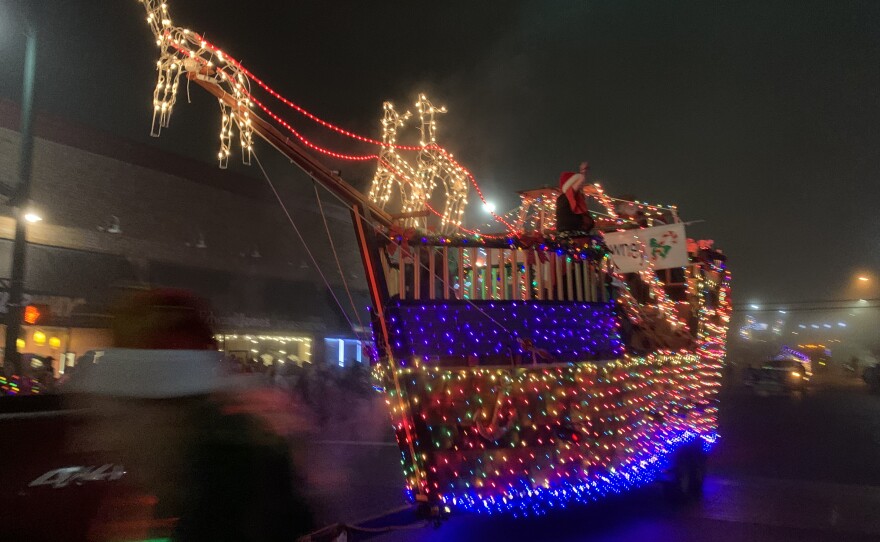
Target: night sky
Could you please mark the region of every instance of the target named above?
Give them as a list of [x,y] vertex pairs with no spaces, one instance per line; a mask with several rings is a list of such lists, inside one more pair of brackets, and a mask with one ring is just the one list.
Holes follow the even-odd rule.
[[[408,109],[420,90],[451,111],[440,120],[439,140],[472,170],[487,193],[503,210],[516,205],[514,190],[555,183],[559,173],[589,159],[594,177],[613,195],[633,194],[642,201],[678,204],[686,220],[705,220],[689,229],[690,236],[713,239],[731,258],[736,302],[849,298],[854,274],[880,270],[880,188],[880,2],[821,1],[679,2],[492,1],[386,2],[168,0],[173,22],[202,32],[291,99],[330,121],[377,138],[382,101],[389,99]],[[219,121],[214,100],[194,86],[192,106],[182,92],[169,129],[159,140],[148,137],[157,53],[140,4],[134,0],[38,1],[40,38],[38,109],[211,163]],[[19,101],[23,50],[20,2],[3,1],[0,13],[0,96]],[[366,148],[316,131],[291,112],[287,117],[327,146],[356,153]],[[364,187],[371,172],[343,163],[331,163]]]

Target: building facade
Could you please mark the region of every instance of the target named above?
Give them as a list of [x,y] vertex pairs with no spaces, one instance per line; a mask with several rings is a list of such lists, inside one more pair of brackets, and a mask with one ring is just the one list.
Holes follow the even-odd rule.
[[[31,303],[43,312],[35,325],[26,325],[19,342],[21,352],[54,357],[58,373],[87,351],[109,347],[108,307],[127,288],[170,287],[187,289],[207,299],[221,346],[235,355],[270,362],[278,359],[337,362],[363,359],[351,342],[363,338],[368,324],[367,299],[363,274],[347,211],[324,193],[321,214],[309,177],[290,169],[274,180],[287,209],[313,255],[309,256],[278,201],[263,179],[218,168],[67,122],[38,116],[36,120],[31,199],[44,221],[29,226],[25,289]],[[7,184],[14,184],[19,152],[18,111],[14,104],[0,102],[0,169]],[[5,314],[8,289],[2,278],[10,275],[14,225],[9,207],[0,207],[0,315]]]

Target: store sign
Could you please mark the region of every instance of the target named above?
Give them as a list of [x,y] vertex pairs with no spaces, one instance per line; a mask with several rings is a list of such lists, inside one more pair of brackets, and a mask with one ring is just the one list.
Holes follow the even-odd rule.
[[267,329],[272,327],[270,318],[264,318],[247,316],[239,313],[229,316],[223,316],[217,317],[213,315],[209,318],[212,323],[225,327],[238,328],[244,329],[244,328]]
[[327,325],[323,322],[315,320],[313,321],[303,321],[281,320],[273,320],[273,326],[277,329],[287,329],[304,332],[311,332],[322,333],[327,330]]
[[664,269],[687,266],[689,262],[687,250],[687,241],[684,224],[673,224],[647,228],[608,233],[604,235],[606,244],[610,250],[612,261],[622,273],[631,273],[647,267],[648,261],[652,262],[655,269]]
[[297,321],[248,316],[241,313],[236,313],[231,315],[221,316],[210,313],[207,320],[214,326],[224,329],[246,330],[247,329],[263,329],[286,330],[308,332],[324,332],[327,327],[325,323],[318,321]]

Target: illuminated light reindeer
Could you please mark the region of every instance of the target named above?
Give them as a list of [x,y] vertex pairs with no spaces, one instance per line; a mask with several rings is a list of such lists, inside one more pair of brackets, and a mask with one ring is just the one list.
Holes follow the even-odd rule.
[[417,176],[408,162],[402,158],[395,147],[397,140],[398,131],[405,125],[407,120],[412,116],[408,110],[402,115],[397,112],[392,102],[386,101],[383,105],[384,115],[381,121],[382,129],[382,148],[379,154],[377,169],[374,175],[369,194],[370,199],[384,209],[391,198],[395,185],[399,188],[403,212],[410,212],[414,202],[422,199],[421,195],[415,195],[416,190],[411,181]]
[[[445,206],[441,218],[440,233],[449,233],[454,231],[461,225],[469,188],[466,171],[452,159],[450,155],[437,144],[435,115],[446,112],[445,107],[436,107],[423,95],[419,95],[416,105],[420,120],[420,148],[415,167],[405,160],[395,149],[398,133],[410,117],[410,112],[400,115],[389,101],[384,103],[384,115],[381,122],[383,139],[377,169],[373,179],[369,198],[383,208],[391,198],[395,186],[399,188],[402,214],[407,215],[416,214],[426,209],[437,185],[442,183],[445,193]],[[426,221],[423,217],[405,216],[402,223],[408,227],[426,227]]]
[[468,187],[467,174],[461,166],[454,162],[451,155],[436,144],[436,114],[446,113],[446,107],[435,107],[424,94],[420,94],[416,105],[420,120],[421,148],[418,158],[418,169],[422,185],[430,195],[440,180],[445,190],[445,205],[441,220],[440,233],[449,233],[456,230],[462,224],[462,216],[467,203]]
[[186,72],[187,76],[215,81],[225,92],[234,97],[236,105],[231,107],[219,99],[221,111],[220,147],[218,157],[221,169],[226,167],[231,150],[231,140],[236,126],[238,130],[243,162],[249,165],[253,143],[250,110],[251,105],[249,81],[234,62],[229,62],[220,51],[215,51],[197,34],[189,30],[172,25],[166,2],[157,0],[140,0],[146,10],[148,23],[155,37],[160,54],[157,64],[158,75],[153,100],[153,115],[151,135],[158,138],[162,128],[167,128],[176,99],[181,75]]

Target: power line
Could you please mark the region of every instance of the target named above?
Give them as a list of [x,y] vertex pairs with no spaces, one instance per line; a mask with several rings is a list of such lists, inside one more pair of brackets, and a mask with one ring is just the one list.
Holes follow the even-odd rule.
[[750,307],[755,305],[760,308],[754,310],[764,310],[764,307],[771,307],[776,308],[793,305],[822,304],[853,303],[876,303],[880,302],[880,298],[850,298],[846,299],[827,299],[813,300],[791,301],[780,301],[756,303],[741,303],[733,304],[734,307]]

